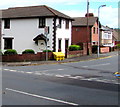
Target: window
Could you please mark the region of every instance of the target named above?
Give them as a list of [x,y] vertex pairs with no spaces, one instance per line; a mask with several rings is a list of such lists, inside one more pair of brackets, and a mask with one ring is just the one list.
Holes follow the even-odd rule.
[[93,32],[95,35],[95,27],[93,27]]
[[97,29],[97,35],[98,33],[98,27]]
[[69,29],[69,20],[66,20],[66,29]]
[[61,50],[61,39],[58,39],[58,50]]
[[69,43],[69,39],[66,39],[65,42],[65,49],[68,49]]
[[14,38],[4,38],[4,49],[12,49],[12,39]]
[[62,23],[62,19],[60,17],[59,22],[59,28],[61,28]]
[[45,18],[39,18],[39,28],[44,28],[45,26]]
[[5,19],[4,22],[4,28],[6,29],[10,29],[10,19]]

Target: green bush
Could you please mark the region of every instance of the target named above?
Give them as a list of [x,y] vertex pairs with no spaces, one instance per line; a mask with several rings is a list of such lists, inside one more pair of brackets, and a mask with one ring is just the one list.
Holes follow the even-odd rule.
[[35,54],[34,50],[31,49],[27,49],[23,51],[22,54]]
[[0,49],[0,55],[3,55],[2,51]]
[[81,46],[77,45],[72,45],[70,46],[69,47],[69,51],[72,51],[81,50]]
[[4,54],[5,55],[13,55],[17,54],[17,51],[13,49],[9,49],[5,51]]
[[43,52],[53,52],[50,50],[43,50]]
[[117,44],[117,48],[120,49],[120,44]]
[[92,48],[92,53],[97,53],[98,45],[93,45]]

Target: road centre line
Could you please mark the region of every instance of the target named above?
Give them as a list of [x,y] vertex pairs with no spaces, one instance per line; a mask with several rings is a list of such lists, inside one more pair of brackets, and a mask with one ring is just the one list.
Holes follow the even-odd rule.
[[6,90],[14,92],[21,94],[22,94],[34,97],[48,100],[61,103],[75,106],[78,106],[78,104],[74,103],[61,100],[48,97],[38,95],[25,92],[21,91],[8,88],[6,88]]
[[106,63],[104,64],[100,64],[87,66],[81,66],[84,67],[90,67],[99,66],[110,65],[110,63]]

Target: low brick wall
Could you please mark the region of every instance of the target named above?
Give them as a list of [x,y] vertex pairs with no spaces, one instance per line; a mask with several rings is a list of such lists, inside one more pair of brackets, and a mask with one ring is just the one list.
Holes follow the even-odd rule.
[[83,50],[78,50],[80,51],[68,51],[67,56],[67,58],[70,58],[77,57],[85,55]]
[[103,53],[108,53],[110,49],[108,48],[110,47],[100,47],[100,52]]
[[[31,61],[42,61],[46,59],[46,53],[44,52],[39,52],[36,54],[25,54],[11,55],[3,55],[2,57],[2,61],[5,62],[18,62]],[[52,52],[48,52],[48,59],[53,59],[53,55]]]

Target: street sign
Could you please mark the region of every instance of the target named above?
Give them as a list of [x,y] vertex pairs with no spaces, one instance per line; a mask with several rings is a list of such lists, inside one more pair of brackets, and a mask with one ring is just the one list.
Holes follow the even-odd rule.
[[49,26],[46,26],[44,29],[45,36],[46,35],[50,34],[49,33]]

